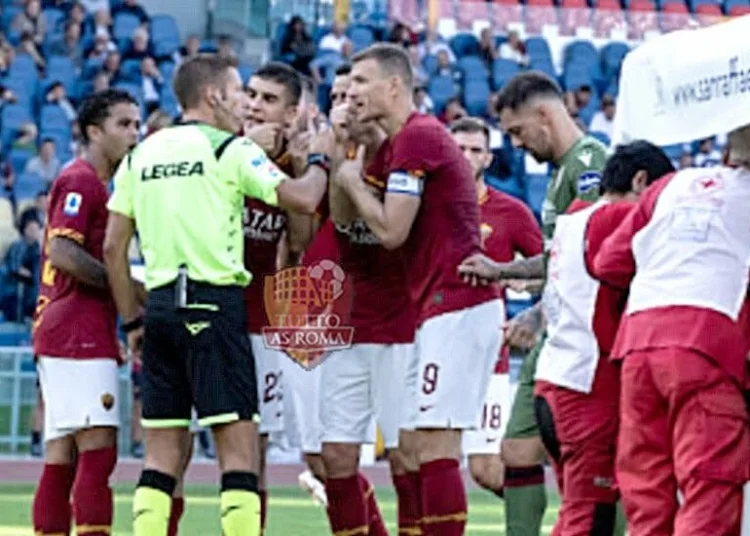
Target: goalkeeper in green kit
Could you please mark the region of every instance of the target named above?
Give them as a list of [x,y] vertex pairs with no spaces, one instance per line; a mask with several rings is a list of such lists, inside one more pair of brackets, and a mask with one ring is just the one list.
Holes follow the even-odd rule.
[[[501,91],[497,101],[497,109],[503,130],[509,135],[514,145],[528,152],[539,162],[549,162],[555,167],[542,208],[542,225],[545,242],[545,253],[536,257],[505,263],[496,263],[482,255],[475,255],[465,260],[461,268],[474,274],[486,273],[488,278],[508,280],[546,280],[546,262],[558,214],[564,214],[575,200],[595,201],[599,198],[601,174],[607,158],[605,146],[595,139],[583,134],[566,109],[562,92],[556,82],[540,72],[530,71],[516,76]],[[508,536],[539,536],[546,506],[544,467],[545,452],[535,414],[534,397],[534,379],[538,356],[544,341],[544,336],[537,338],[545,325],[540,303],[515,317],[507,326],[506,339],[510,345],[526,349],[532,348],[523,365],[501,452],[506,466],[505,484],[506,528]]]

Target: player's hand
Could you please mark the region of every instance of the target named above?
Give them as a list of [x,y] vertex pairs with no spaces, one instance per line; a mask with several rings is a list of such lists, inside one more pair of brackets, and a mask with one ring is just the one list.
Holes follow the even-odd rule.
[[141,364],[143,342],[144,338],[144,328],[143,326],[132,331],[127,334],[128,348],[131,358],[135,364]]
[[458,267],[458,271],[463,280],[473,286],[489,284],[497,279],[497,271],[498,263],[481,253],[477,253],[470,256],[463,261]]
[[354,159],[346,159],[342,160],[335,174],[334,180],[339,186],[345,190],[349,190],[354,187],[359,183],[362,183],[362,179],[364,168],[365,147],[361,144],[358,148]]
[[290,156],[292,165],[295,172],[295,177],[300,177],[304,172],[307,166],[307,160],[310,153],[310,142],[311,144],[312,133],[306,131],[304,132],[299,132],[290,139],[287,146],[287,152]]
[[312,154],[319,154],[321,153],[326,155],[333,160],[336,146],[336,142],[334,130],[322,124],[317,124],[311,120],[311,123],[307,131],[312,134],[309,147],[309,152]]
[[259,146],[271,157],[276,156],[281,149],[283,141],[283,126],[277,123],[264,123],[252,126],[245,131],[245,136],[249,138]]
[[510,346],[519,348],[525,350],[531,349],[536,343],[538,334],[541,329],[541,323],[539,311],[535,308],[531,308],[522,312],[505,324],[505,341]]
[[342,144],[348,140],[348,132],[347,128],[348,122],[349,108],[348,104],[344,103],[333,108],[330,113],[330,119],[337,143]]

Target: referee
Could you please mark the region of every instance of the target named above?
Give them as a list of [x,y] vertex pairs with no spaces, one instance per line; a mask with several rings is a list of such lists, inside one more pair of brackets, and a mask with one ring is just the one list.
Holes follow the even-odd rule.
[[[221,471],[221,522],[224,536],[255,536],[260,534],[260,508],[257,478],[257,434],[258,406],[254,360],[246,334],[243,291],[252,276],[244,269],[242,215],[245,195],[292,211],[312,214],[324,195],[327,184],[330,140],[328,133],[317,135],[312,141],[308,169],[302,178],[290,181],[251,140],[233,135],[240,129],[248,105],[239,73],[231,62],[216,56],[199,56],[183,62],[174,79],[174,89],[183,110],[184,123],[155,133],[139,144],[121,164],[114,179],[115,191],[109,202],[110,215],[105,240],[105,261],[112,290],[131,349],[137,356],[142,348],[142,421],[145,434],[145,462],[133,501],[134,536],[166,536],[173,491],[181,469],[193,405],[202,426],[212,427]],[[146,269],[146,289],[150,292],[144,318],[140,316],[130,276],[127,250],[136,227],[139,233]]]

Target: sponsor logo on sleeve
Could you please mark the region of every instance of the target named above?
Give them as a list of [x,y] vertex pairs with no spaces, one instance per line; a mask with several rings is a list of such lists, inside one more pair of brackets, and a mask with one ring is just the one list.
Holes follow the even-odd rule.
[[392,171],[388,177],[386,192],[390,193],[398,193],[410,195],[421,196],[424,186],[421,172],[409,172],[408,171]]
[[578,193],[586,193],[596,188],[598,188],[601,182],[601,173],[597,171],[586,171],[579,176],[578,183]]
[[69,192],[66,197],[64,203],[63,211],[66,216],[74,216],[78,215],[81,207],[82,201],[82,194],[74,192]]

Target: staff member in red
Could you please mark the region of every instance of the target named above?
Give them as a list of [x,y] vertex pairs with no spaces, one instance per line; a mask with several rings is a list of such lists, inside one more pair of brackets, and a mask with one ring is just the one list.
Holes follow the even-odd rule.
[[[642,195],[637,206],[604,243],[593,265],[595,277],[611,285],[630,290],[629,299],[611,357],[622,360],[620,429],[617,448],[616,474],[628,519],[630,536],[740,535],[743,484],[750,479],[750,430],[742,389],[747,385],[746,294],[750,264],[750,126],[731,132],[729,160],[738,166],[682,170],[657,182]],[[680,506],[676,491],[680,490],[684,499]]]

